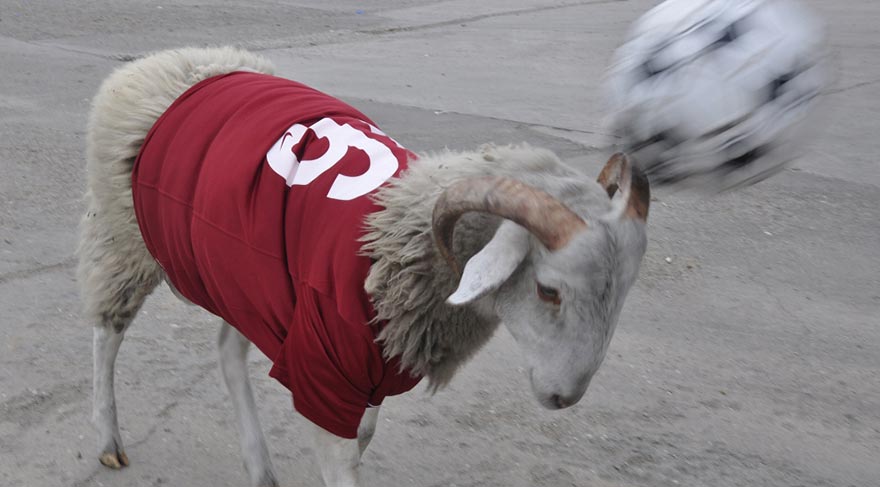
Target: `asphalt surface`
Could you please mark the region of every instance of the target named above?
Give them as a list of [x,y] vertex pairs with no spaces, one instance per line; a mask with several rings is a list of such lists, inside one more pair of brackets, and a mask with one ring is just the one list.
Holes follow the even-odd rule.
[[[123,438],[133,465],[119,472],[99,466],[90,416],[91,328],[79,313],[73,254],[84,186],[84,131],[90,96],[114,67],[147,51],[184,45],[235,44],[260,51],[276,63],[280,74],[342,97],[372,117],[388,133],[415,152],[523,141],[552,150],[595,175],[608,152],[600,85],[605,64],[628,24],[652,1],[428,0],[324,1],[1,0],[0,5],[0,486],[245,486],[232,412],[215,363],[216,324],[211,316],[178,303],[164,288],[151,297],[128,335],[117,364],[117,394]],[[829,23],[839,76],[828,95],[827,128],[796,166],[757,186],[710,200],[658,190],[651,212],[648,253],[602,370],[579,406],[559,412],[544,411],[533,400],[513,341],[503,330],[446,390],[431,397],[421,389],[387,401],[362,471],[366,486],[739,486],[872,487],[880,484],[880,155],[880,3],[870,0],[811,0]],[[312,486],[320,483],[303,420],[293,414],[288,393],[267,376],[268,361],[254,352],[252,373],[274,462],[285,485]]]

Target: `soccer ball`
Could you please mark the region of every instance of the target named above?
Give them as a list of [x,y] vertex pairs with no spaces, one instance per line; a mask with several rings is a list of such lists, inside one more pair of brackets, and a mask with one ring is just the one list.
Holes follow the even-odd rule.
[[634,23],[625,42],[616,52],[605,82],[611,103],[610,128],[653,183],[695,187],[712,192],[728,190],[753,184],[774,174],[799,155],[816,127],[816,106],[829,78],[823,23],[795,0],[668,0],[649,11]]

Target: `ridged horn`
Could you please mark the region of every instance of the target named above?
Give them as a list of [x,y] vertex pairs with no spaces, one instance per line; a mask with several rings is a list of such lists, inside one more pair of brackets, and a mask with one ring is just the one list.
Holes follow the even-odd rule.
[[576,214],[550,194],[513,179],[500,177],[482,177],[457,181],[443,192],[434,206],[432,229],[437,248],[453,269],[460,274],[461,268],[452,252],[452,246],[455,224],[464,213],[476,211],[496,215],[514,222],[526,228],[550,250],[557,250],[565,246],[574,235],[587,228],[587,224]]

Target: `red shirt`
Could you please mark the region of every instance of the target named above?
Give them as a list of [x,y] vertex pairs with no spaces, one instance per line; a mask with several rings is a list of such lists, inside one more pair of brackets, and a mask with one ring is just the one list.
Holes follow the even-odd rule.
[[157,121],[146,138],[133,168],[132,183],[135,212],[146,245],[181,294],[232,324],[275,363],[269,374],[292,391],[295,408],[314,423],[341,437],[354,438],[365,407],[380,404],[384,397],[411,390],[419,380],[400,370],[398,359],[386,361],[375,339],[382,325],[370,324],[375,314],[364,286],[371,260],[360,254],[365,215],[380,209],[367,195],[401,171],[413,155],[377,129],[367,117],[345,103],[298,83],[268,75],[238,72],[203,80],[179,97]]

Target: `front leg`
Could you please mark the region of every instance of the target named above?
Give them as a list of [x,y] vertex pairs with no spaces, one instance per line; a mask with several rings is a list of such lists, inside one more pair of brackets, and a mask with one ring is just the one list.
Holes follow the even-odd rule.
[[258,418],[256,406],[247,370],[247,358],[250,342],[227,322],[222,323],[219,338],[219,354],[221,370],[235,410],[244,462],[251,480],[251,485],[257,487],[278,487],[270,457]]
[[315,441],[316,453],[324,482],[326,487],[360,487],[358,468],[360,457],[360,451],[358,439],[348,439],[339,437],[313,424],[313,433]]
[[376,406],[367,408],[361,420],[358,430],[358,438],[357,438],[360,456],[363,456],[363,454],[373,437],[376,427],[380,406]]

